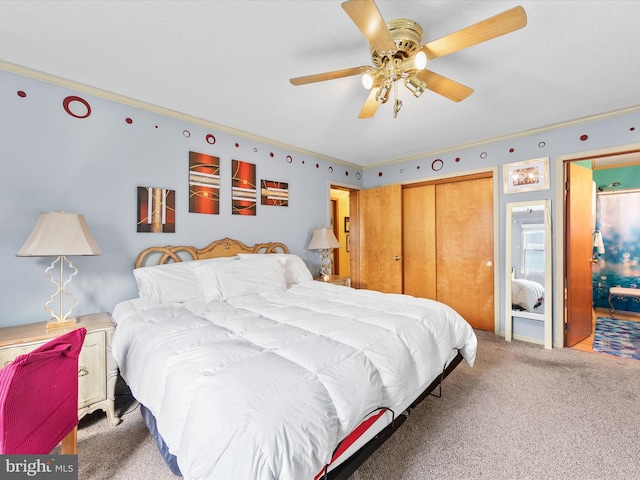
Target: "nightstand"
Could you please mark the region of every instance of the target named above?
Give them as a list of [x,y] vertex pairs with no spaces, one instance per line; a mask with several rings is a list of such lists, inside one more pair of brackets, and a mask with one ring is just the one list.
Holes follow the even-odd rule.
[[21,354],[27,353],[50,340],[68,331],[82,327],[86,328],[87,332],[79,358],[78,371],[79,390],[78,419],[99,409],[105,412],[111,425],[118,425],[122,420],[116,416],[114,410],[115,388],[118,372],[115,360],[111,353],[111,342],[115,326],[108,312],[77,316],[77,323],[69,328],[61,328],[57,330],[47,331],[45,322],[0,328],[0,366],[4,366]]
[[351,285],[351,280],[349,276],[330,275],[328,276],[323,276],[315,277],[314,280],[333,284],[338,285],[350,287]]

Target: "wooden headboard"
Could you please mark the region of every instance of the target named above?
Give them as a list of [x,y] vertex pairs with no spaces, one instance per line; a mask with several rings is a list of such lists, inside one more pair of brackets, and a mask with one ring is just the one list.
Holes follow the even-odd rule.
[[150,247],[142,251],[137,257],[135,263],[135,268],[139,268],[143,266],[148,266],[147,263],[155,265],[159,265],[167,263],[223,257],[229,257],[244,253],[288,253],[288,249],[283,243],[275,242],[260,243],[252,246],[248,246],[237,240],[225,238],[224,239],[216,240],[205,247],[198,249],[191,246],[164,246]]

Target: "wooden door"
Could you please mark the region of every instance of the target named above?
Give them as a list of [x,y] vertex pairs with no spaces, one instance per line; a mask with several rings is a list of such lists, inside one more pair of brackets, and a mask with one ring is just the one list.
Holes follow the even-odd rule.
[[[358,287],[389,293],[402,293],[403,289],[402,280],[402,202],[401,197],[402,191],[400,185],[392,185],[358,191],[358,226],[359,264]],[[355,240],[352,234],[351,242]]]
[[575,163],[568,162],[566,171],[567,175],[565,245],[566,311],[565,346],[572,346],[591,335],[592,331],[592,305],[593,301],[591,261],[592,249],[593,208],[592,203],[593,194],[592,171]]
[[402,194],[403,224],[403,273],[404,293],[415,296],[437,300],[436,283],[437,279],[436,268],[436,247],[435,198],[436,184],[404,187]]
[[459,313],[475,328],[494,331],[494,273],[493,178],[487,177],[436,185],[436,236],[437,300],[449,305]]

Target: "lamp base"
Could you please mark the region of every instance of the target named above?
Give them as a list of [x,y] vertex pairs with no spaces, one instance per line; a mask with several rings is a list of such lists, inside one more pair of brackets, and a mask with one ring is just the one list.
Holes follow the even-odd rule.
[[71,327],[77,324],[76,317],[66,318],[63,322],[53,318],[48,321],[46,327],[46,331],[58,330]]

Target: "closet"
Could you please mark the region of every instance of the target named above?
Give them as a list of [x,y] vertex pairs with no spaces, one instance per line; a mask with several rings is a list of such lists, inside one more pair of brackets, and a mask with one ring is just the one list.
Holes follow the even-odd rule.
[[360,287],[411,295],[438,300],[453,307],[475,328],[494,331],[494,230],[493,181],[492,172],[416,184],[380,187],[359,192],[360,262],[359,277]]

